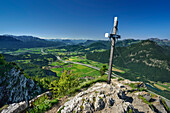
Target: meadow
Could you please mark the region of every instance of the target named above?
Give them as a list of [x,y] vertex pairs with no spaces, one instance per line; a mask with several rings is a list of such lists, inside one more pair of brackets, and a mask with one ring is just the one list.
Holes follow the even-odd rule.
[[[95,67],[102,68],[103,64],[104,66],[105,64],[107,69],[109,67],[108,63],[102,63],[90,60],[86,59],[86,56],[72,56],[67,59],[65,60],[68,61],[78,62],[90,65]],[[115,66],[113,66],[112,69],[112,71],[114,71],[122,73],[122,74],[125,73],[124,69],[120,69],[119,67]]]
[[51,71],[56,72],[57,76],[61,76],[61,74],[65,71],[63,70],[68,70],[74,74],[76,74],[80,76],[80,77],[84,77],[89,76],[96,77],[100,76],[100,75],[99,71],[96,70],[88,67],[76,64],[68,63],[65,64],[61,62],[54,62],[50,65],[57,66],[61,66],[63,67],[56,68],[52,68]]
[[166,83],[162,83],[158,82],[153,84],[155,85],[154,86],[161,90],[165,90],[170,91],[170,83],[164,82]]

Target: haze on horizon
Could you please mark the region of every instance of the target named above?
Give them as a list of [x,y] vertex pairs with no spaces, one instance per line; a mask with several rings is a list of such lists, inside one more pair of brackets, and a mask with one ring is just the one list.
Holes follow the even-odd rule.
[[5,0],[1,0],[0,14],[0,34],[19,35],[29,35],[41,37],[46,38],[54,38],[93,39],[104,39],[104,33],[109,32],[113,24],[113,18],[117,15],[119,22],[119,33],[122,37],[122,39],[131,38],[140,39],[155,38],[166,39],[170,39],[170,31],[169,33],[170,25],[170,6],[169,8],[170,1],[166,0],[158,1],[160,0],[97,0],[37,0]]

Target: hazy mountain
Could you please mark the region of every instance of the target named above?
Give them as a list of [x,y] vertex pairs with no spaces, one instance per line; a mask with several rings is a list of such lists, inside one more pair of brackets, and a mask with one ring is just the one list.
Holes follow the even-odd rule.
[[129,39],[125,39],[123,40],[118,40],[116,43],[116,47],[126,47],[133,44],[138,43],[142,40]]
[[[89,48],[94,49],[110,49],[110,43],[112,42],[103,40],[94,41],[88,40],[83,44],[81,44]],[[116,44],[115,42],[116,47],[126,47],[131,45],[134,44],[140,43],[142,40],[130,39],[125,39],[123,40],[119,40],[117,41],[116,39]],[[160,40],[162,39],[160,39],[152,38],[148,40],[151,40],[157,43],[158,45],[163,46],[168,49],[168,48],[170,48],[165,46],[170,46],[170,41],[168,39]]]
[[62,42],[68,45],[76,45],[77,44],[86,42],[86,40],[76,39],[47,39],[45,40],[52,41],[57,42],[55,41],[60,42]]
[[99,49],[110,49],[110,42],[108,41],[98,41],[94,42],[86,46],[88,48],[90,48],[90,50]]
[[0,36],[0,48],[20,48],[21,47],[23,42],[10,36]]
[[61,46],[66,44],[62,42],[55,42],[49,41],[35,37],[29,36],[19,36],[5,35],[1,35],[0,38],[0,48],[9,48],[7,49],[16,48],[27,48],[40,47],[44,47],[57,46]]
[[57,48],[60,49],[66,49],[68,51],[80,51],[85,49],[85,47],[81,45],[68,45],[66,46],[62,46]]
[[15,38],[21,41],[26,42],[39,41],[46,41],[44,39],[36,38],[38,37],[28,36],[12,36],[11,34],[11,37]]
[[166,39],[163,39],[153,38],[148,39],[151,40],[155,42],[159,45],[164,46],[170,46],[170,40]]
[[[87,48],[90,48],[90,50],[99,49],[110,49],[111,45],[111,43],[112,42],[103,40],[100,40],[96,41],[89,41],[85,43],[87,44],[85,44]],[[116,41],[115,45],[117,46],[115,47],[126,47],[133,44],[138,43],[141,41],[139,40],[130,39],[126,39],[124,40],[120,40]]]
[[83,43],[79,43],[79,45],[86,46],[87,46],[97,41],[95,40],[88,40]]

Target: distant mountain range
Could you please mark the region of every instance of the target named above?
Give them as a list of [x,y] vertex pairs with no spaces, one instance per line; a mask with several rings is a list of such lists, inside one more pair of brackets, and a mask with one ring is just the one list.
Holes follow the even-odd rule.
[[170,40],[166,39],[163,39],[153,38],[148,39],[151,40],[155,42],[159,45],[164,46],[170,46]]
[[[16,48],[26,48],[43,47],[58,47],[70,45],[76,45],[83,46],[87,48],[96,49],[110,49],[110,41],[100,40],[85,40],[77,39],[79,40],[71,39],[41,39],[37,37],[29,36],[22,36],[4,35],[0,35],[0,48],[5,48],[9,49]],[[123,39],[125,40],[120,40],[116,42],[116,46],[119,47],[126,47],[132,44],[138,43],[142,40],[128,39]],[[148,40],[151,40],[157,43],[158,45],[163,46],[170,46],[170,41],[167,39],[163,39],[163,40],[156,38],[151,38]]]
[[71,39],[44,39],[48,41],[58,42],[62,42],[68,45],[76,45],[77,44],[86,42],[86,40],[77,39],[79,40]]
[[9,49],[16,48],[27,48],[42,47],[47,47],[56,46],[56,47],[65,45],[65,43],[59,42],[55,42],[49,41],[35,37],[31,36],[20,36],[4,35],[0,35],[0,48],[5,48]]
[[[110,49],[110,41],[106,41],[101,40],[97,41],[90,41],[90,44],[89,41],[87,41],[81,45],[88,46],[93,48],[97,48]],[[129,39],[123,39],[125,40],[120,40],[116,41],[116,47],[126,47],[131,45],[134,44],[141,42],[143,40]],[[160,46],[165,46],[163,47],[170,46],[170,41],[167,39],[163,39],[163,40],[155,38],[149,38],[151,39],[147,39],[155,42]]]

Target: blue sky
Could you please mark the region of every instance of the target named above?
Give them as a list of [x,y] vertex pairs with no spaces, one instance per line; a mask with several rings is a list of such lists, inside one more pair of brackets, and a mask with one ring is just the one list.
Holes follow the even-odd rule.
[[169,0],[0,0],[0,34],[21,35],[29,35],[38,36],[44,38],[63,38],[86,39],[105,39],[104,34],[105,32],[109,32],[113,24],[113,18],[117,15],[119,22],[119,33],[122,37],[122,39],[130,38],[141,39],[145,39],[153,37],[164,39],[170,39],[170,4]]

